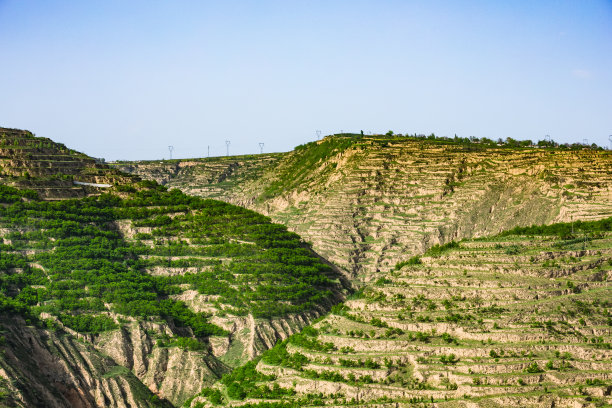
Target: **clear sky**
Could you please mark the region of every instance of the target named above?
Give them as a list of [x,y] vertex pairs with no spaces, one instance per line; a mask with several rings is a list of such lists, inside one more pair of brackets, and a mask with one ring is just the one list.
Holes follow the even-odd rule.
[[174,157],[199,157],[225,154],[225,140],[230,140],[230,154],[257,153],[261,141],[265,151],[285,151],[316,138],[317,128],[325,134],[346,131],[416,133],[538,140],[549,134],[558,142],[593,142],[607,146],[612,130],[612,1],[579,0],[571,1],[472,1],[312,0],[192,1],[114,0],[60,1],[0,0],[0,126],[28,129],[93,156],[114,159],[168,159],[168,145],[174,145]]

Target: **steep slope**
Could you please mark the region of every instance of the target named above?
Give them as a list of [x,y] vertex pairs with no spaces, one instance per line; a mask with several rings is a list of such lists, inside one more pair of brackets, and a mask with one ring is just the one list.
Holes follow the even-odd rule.
[[2,316],[2,337],[0,365],[0,406],[23,407],[172,407],[168,401],[161,400],[139,381],[133,373],[97,351],[93,347],[73,336],[54,330],[50,330],[27,325],[23,318],[4,312]]
[[612,217],[601,222],[555,225],[550,227],[518,229],[497,237],[465,241],[431,249],[425,256],[413,258],[368,286],[316,324],[265,353],[260,361],[235,371],[212,389],[207,389],[191,401],[192,408],[205,401],[231,402],[232,406],[251,406],[265,401],[262,407],[342,406],[389,407],[427,406],[446,407],[551,407],[602,406],[612,403],[611,317],[609,310],[612,303]]
[[[73,378],[64,385],[43,380],[53,376],[54,365],[44,366],[39,373],[29,373],[33,366],[16,367],[17,358],[11,359],[9,354],[0,355],[1,375],[23,401],[20,406],[31,404],[65,406],[70,399],[55,387],[65,387],[69,393],[78,392],[83,406],[146,406],[152,397],[178,404],[233,367],[256,356],[280,340],[298,331],[343,298],[344,289],[337,271],[314,254],[298,236],[257,213],[222,202],[191,197],[148,181],[141,182],[103,166],[102,171],[121,176],[108,186],[94,186],[82,192],[85,198],[60,200],[40,193],[64,175],[53,173],[51,178],[37,178],[39,193],[0,185],[0,310],[12,316],[24,315],[35,323],[31,336],[52,339],[43,345],[12,341],[12,354],[40,356],[44,359],[55,350],[60,339],[69,351],[55,357],[53,364],[68,367],[65,374]],[[122,381],[122,386],[100,380],[109,372]],[[22,376],[31,377],[38,387],[34,397]],[[107,404],[102,397],[106,388],[115,393]],[[22,333],[15,322],[6,328],[12,333]],[[87,344],[87,350],[77,348],[76,337]],[[41,167],[33,157],[27,168]],[[63,355],[76,356],[68,362]],[[87,368],[89,359],[96,368]],[[53,200],[40,201],[39,195]]]
[[268,214],[276,222],[283,223],[312,243],[315,250],[355,279],[367,282],[375,278],[376,274],[434,245],[457,239],[490,235],[516,226],[602,218],[612,215],[612,152],[582,149],[514,147],[409,137],[374,136],[355,137],[334,136],[302,146],[281,156],[256,156],[171,163],[178,171],[165,171],[170,164],[149,162],[117,163],[118,167],[147,178],[155,178],[171,187],[177,187],[190,194],[215,197]]

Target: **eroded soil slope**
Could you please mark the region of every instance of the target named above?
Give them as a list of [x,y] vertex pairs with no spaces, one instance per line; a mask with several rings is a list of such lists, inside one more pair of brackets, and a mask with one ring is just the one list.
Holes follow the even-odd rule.
[[[347,287],[336,268],[320,259],[296,234],[256,212],[216,200],[205,200],[124,174],[82,154],[24,131],[1,129],[0,150],[4,171],[0,178],[0,311],[3,315],[0,342],[0,404],[24,406],[145,406],[170,403],[178,405],[224,374],[303,328],[343,299]],[[96,184],[80,188],[75,182]]]
[[286,401],[278,407],[321,406],[407,407],[416,406],[461,407],[485,406],[490,407],[552,407],[603,406],[612,402],[611,323],[609,309],[612,304],[612,236],[611,232],[589,235],[580,232],[564,237],[524,233],[464,242],[438,249],[381,277],[322,320],[267,352],[257,364],[205,392],[210,397],[198,396],[192,403],[209,400],[217,389],[222,400],[237,405],[265,400]]
[[386,270],[433,245],[457,239],[491,235],[515,226],[603,218],[612,215],[612,154],[606,151],[547,148],[517,148],[466,145],[398,137],[368,136],[362,137],[328,137],[321,141],[310,143],[286,154],[204,159],[181,162],[136,162],[115,164],[120,168],[196,195],[214,197],[268,214],[274,221],[283,223],[312,243],[315,250],[358,280],[369,281],[376,272]]

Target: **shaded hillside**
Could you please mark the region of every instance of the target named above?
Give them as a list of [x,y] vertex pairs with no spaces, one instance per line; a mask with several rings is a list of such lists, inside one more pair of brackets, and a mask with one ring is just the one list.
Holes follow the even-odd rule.
[[[0,403],[22,406],[67,406],[78,400],[75,406],[147,406],[151,404],[179,404],[237,364],[242,364],[308,324],[342,299],[343,287],[334,268],[319,259],[298,236],[258,213],[222,202],[191,197],[149,181],[126,183],[135,179],[104,167],[104,171],[124,177],[108,187],[94,187],[85,198],[41,202],[34,191],[0,185],[0,312],[5,313],[0,372]],[[35,175],[40,190],[63,178],[64,174]],[[36,373],[24,355],[50,362]],[[31,169],[42,167],[33,157],[26,167]],[[67,377],[52,380],[60,366]],[[22,318],[28,319],[35,327],[25,327]],[[47,340],[24,341],[20,337]],[[74,339],[84,341],[82,348]]]
[[274,221],[283,223],[312,243],[315,250],[359,280],[370,281],[376,274],[434,245],[462,238],[491,235],[515,226],[607,217],[612,215],[612,152],[600,150],[520,147],[389,136],[342,137],[334,136],[302,146],[281,156],[253,156],[237,158],[203,159],[186,163],[146,162],[118,163],[114,165],[146,178],[155,178],[171,187],[177,187],[190,194],[212,196],[268,214]]
[[285,408],[334,406],[393,407],[431,406],[442,407],[546,407],[607,406],[611,403],[612,377],[612,340],[610,307],[612,303],[612,218],[599,222],[515,230],[497,237],[463,241],[433,248],[421,257],[416,257],[386,273],[317,323],[265,353],[260,361],[247,364],[192,400],[191,408],[208,401],[247,407]]

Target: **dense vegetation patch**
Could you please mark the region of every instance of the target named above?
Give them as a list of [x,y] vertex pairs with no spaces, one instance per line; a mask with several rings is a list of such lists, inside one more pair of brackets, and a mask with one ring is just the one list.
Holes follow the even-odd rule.
[[[259,199],[264,200],[299,187],[308,177],[316,174],[320,182],[335,169],[335,163],[327,163],[328,159],[341,153],[361,140],[361,136],[357,135],[351,135],[351,137],[340,137],[326,138],[318,142],[311,142],[303,145],[297,146],[292,154],[284,165],[278,169],[279,174],[266,188],[264,192]],[[316,173],[314,171],[318,166],[326,165],[324,171]]]
[[5,203],[5,204],[18,202],[22,201],[23,198],[34,199],[38,198],[38,194],[34,191],[30,190],[20,190],[2,185],[0,185],[0,203]]
[[557,236],[563,239],[571,239],[583,234],[599,234],[612,231],[612,217],[603,219],[594,221],[582,221],[578,220],[573,222],[565,223],[558,223],[550,225],[534,225],[527,227],[517,227],[505,232],[500,236],[516,235],[535,236]]
[[[172,297],[190,287],[213,297],[220,313],[244,314],[251,313],[258,317],[270,317],[309,310],[331,304],[333,282],[330,278],[331,269],[320,261],[300,240],[298,236],[257,213],[221,202],[190,197],[176,190],[169,191],[153,182],[142,182],[135,188],[122,192],[122,197],[110,194],[87,198],[53,202],[32,200],[34,196],[9,187],[0,188],[0,197],[7,205],[0,207],[0,226],[5,229],[4,242],[0,246],[0,310],[35,315],[45,312],[57,317],[63,324],[80,332],[97,333],[119,327],[114,313],[141,319],[165,319],[180,327],[190,328],[195,336],[223,335],[226,331],[208,322],[209,314],[194,312],[183,302]],[[136,230],[148,230],[126,240],[118,228],[118,223],[126,223]],[[166,270],[181,269],[187,273],[153,275],[148,272],[155,268]],[[179,339],[182,344],[169,344],[194,349],[194,345]]]

